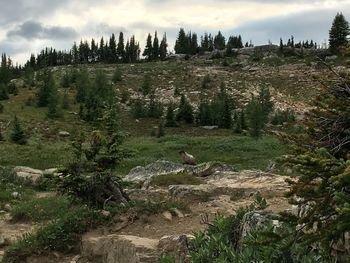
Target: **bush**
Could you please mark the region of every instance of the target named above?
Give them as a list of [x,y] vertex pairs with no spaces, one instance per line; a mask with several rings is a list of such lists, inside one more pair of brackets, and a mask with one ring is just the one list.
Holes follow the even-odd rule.
[[202,80],[201,84],[201,88],[203,89],[207,89],[209,88],[211,83],[211,79],[209,74],[207,74],[207,76],[206,74]]
[[23,129],[22,128],[20,122],[16,116],[15,117],[13,123],[13,127],[11,135],[10,134],[11,141],[17,144],[23,145],[27,143],[27,139]]
[[281,125],[287,122],[287,123],[294,122],[295,120],[295,115],[293,111],[288,109],[283,111],[280,110],[276,111],[274,115],[272,116],[271,123],[274,125]]
[[117,67],[114,72],[113,75],[112,80],[114,83],[122,81],[122,73],[119,67]]
[[93,211],[86,207],[82,207],[66,214],[62,217],[51,223],[39,229],[36,233],[27,235],[17,242],[7,248],[3,261],[9,263],[23,262],[28,256],[37,255],[47,252],[53,251],[64,252],[68,252],[77,247],[83,233],[85,233],[88,229],[99,226],[105,219],[102,218],[98,211]]
[[12,220],[13,222],[24,221],[41,222],[49,220],[53,220],[61,217],[65,214],[69,212],[70,204],[69,200],[63,196],[55,196],[51,197],[34,199],[29,201],[23,202],[14,207],[11,212]]
[[4,111],[4,107],[0,102],[0,113],[3,113]]
[[8,91],[6,85],[1,83],[0,84],[0,100],[5,100],[9,99]]
[[133,103],[132,105],[132,109],[131,109],[133,117],[136,118],[142,118],[147,116],[147,109],[145,107],[145,102],[140,99],[136,99]]

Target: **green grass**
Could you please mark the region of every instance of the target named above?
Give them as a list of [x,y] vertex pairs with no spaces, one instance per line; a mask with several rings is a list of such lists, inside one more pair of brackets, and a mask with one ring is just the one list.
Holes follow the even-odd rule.
[[202,181],[198,178],[191,174],[187,173],[181,173],[177,174],[173,174],[156,176],[152,178],[151,183],[153,185],[161,186],[178,185],[196,185],[201,184]]
[[211,161],[219,161],[233,165],[239,169],[265,169],[271,160],[285,154],[288,150],[287,146],[280,143],[277,138],[270,136],[266,136],[259,140],[256,140],[246,136],[231,135],[231,136],[192,137],[184,136],[170,136],[159,139],[146,137],[129,139],[124,145],[135,152],[134,156],[124,161],[117,170],[117,174],[126,174],[134,167],[140,165],[144,166],[159,159],[162,159],[177,162],[182,162],[178,152],[184,150],[194,155],[199,163]]
[[11,210],[12,221],[16,222],[20,221],[24,221],[41,222],[51,220],[62,217],[62,216],[70,211],[71,206],[69,201],[66,197],[62,196],[52,196],[54,197],[38,198],[34,199],[24,202],[22,202],[13,208],[12,212]]

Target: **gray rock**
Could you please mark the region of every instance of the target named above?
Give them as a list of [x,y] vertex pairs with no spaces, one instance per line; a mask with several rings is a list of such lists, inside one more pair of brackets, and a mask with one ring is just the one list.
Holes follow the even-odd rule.
[[218,129],[218,126],[202,126],[200,127],[207,130],[211,130]]
[[7,212],[11,212],[12,210],[12,206],[9,204],[5,204],[4,206],[4,210]]
[[21,177],[29,180],[33,182],[34,184],[41,176],[42,178],[43,173],[41,170],[35,169],[28,167],[20,166],[18,166],[14,168],[14,171],[18,177]]
[[20,193],[16,192],[12,192],[14,193],[11,193],[11,197],[15,199],[20,199],[21,197]]
[[136,263],[157,262],[158,258],[157,248],[158,244],[158,240],[124,235],[107,235],[103,236],[87,236],[82,238],[81,253],[82,259],[86,259],[95,263]]
[[177,235],[163,236],[159,241],[158,247],[157,248],[161,255],[170,255],[174,257],[176,261],[183,262],[192,262],[188,260],[189,250],[189,245],[194,237],[190,235],[187,235],[183,234],[181,235]]
[[59,136],[64,137],[69,137],[70,135],[70,133],[66,131],[60,131],[58,134]]
[[164,218],[169,221],[172,221],[172,214],[168,211],[166,211],[162,213],[163,218]]
[[142,182],[150,180],[152,177],[157,176],[172,174],[177,174],[185,172],[192,173],[198,176],[207,176],[213,174],[217,172],[232,171],[237,171],[233,166],[228,165],[218,162],[212,162],[204,163],[196,165],[185,165],[171,162],[167,161],[159,160],[144,167],[140,166],[133,168],[129,173],[124,179],[126,181],[140,181]]

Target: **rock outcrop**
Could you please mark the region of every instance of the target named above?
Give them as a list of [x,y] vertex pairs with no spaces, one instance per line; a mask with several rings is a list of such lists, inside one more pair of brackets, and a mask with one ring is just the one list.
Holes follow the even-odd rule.
[[129,173],[124,179],[126,181],[146,181],[156,176],[172,174],[177,174],[185,172],[192,173],[198,176],[205,177],[214,174],[218,172],[222,172],[235,171],[235,167],[218,162],[212,162],[204,163],[196,165],[185,165],[168,161],[159,160],[146,166],[138,166],[132,169]]

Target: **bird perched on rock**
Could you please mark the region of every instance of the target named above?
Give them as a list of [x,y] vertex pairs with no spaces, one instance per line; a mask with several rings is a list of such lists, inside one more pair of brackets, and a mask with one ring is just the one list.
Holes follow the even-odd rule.
[[190,154],[184,151],[180,151],[179,154],[181,155],[183,162],[183,164],[194,165],[196,165],[196,161],[193,155]]

